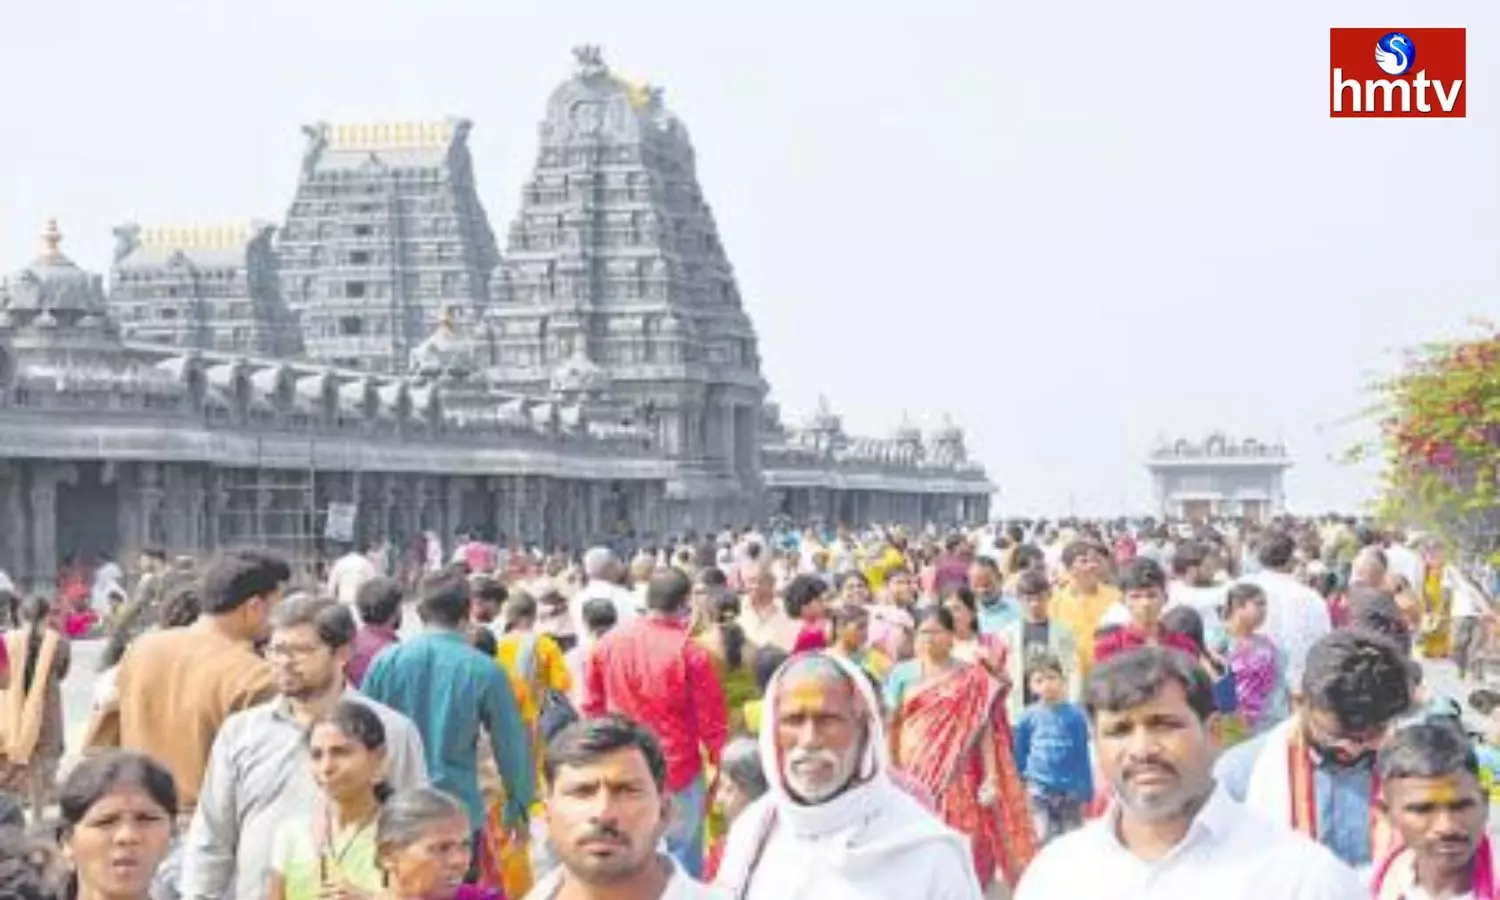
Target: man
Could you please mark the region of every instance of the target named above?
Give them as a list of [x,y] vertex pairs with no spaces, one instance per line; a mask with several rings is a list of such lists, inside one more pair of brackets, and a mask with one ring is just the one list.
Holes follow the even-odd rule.
[[1181,606],[1192,609],[1201,617],[1205,634],[1213,634],[1223,626],[1221,613],[1227,597],[1227,585],[1217,582],[1218,562],[1216,552],[1208,543],[1197,541],[1189,541],[1178,545],[1171,559],[1173,578],[1168,587],[1166,610]]
[[117,705],[101,716],[118,719],[118,731],[109,723],[95,730],[105,740],[117,733],[119,746],[145,753],[165,764],[175,778],[183,819],[192,814],[214,738],[229,715],[267,701],[276,693],[270,665],[255,653],[255,645],[268,635],[270,613],[280,601],[291,570],[283,560],[261,553],[246,551],[227,554],[211,562],[203,573],[199,600],[202,613],[193,625],[144,633],[133,642],[118,665],[116,676]]
[[1193,660],[1169,648],[1145,647],[1118,654],[1096,666],[1086,691],[1099,769],[1111,786],[1114,802],[1107,815],[1050,843],[1030,865],[1020,883],[1015,900],[1136,900],[1196,900],[1205,896],[1221,900],[1359,900],[1366,896],[1355,874],[1324,849],[1236,804],[1211,775],[1218,727],[1212,688]]
[[1377,766],[1381,786],[1380,811],[1401,840],[1401,850],[1377,868],[1372,888],[1375,900],[1498,900],[1500,893],[1494,848],[1487,834],[1489,799],[1479,780],[1479,765],[1467,736],[1451,724],[1424,723],[1401,728],[1380,751]]
[[1011,688],[1007,695],[1008,722],[1018,722],[1021,712],[1036,699],[1027,676],[1027,663],[1034,655],[1044,653],[1056,658],[1062,664],[1069,700],[1078,700],[1081,690],[1075,638],[1067,627],[1050,619],[1051,585],[1043,571],[1031,570],[1022,574],[1016,584],[1017,600],[1021,609],[1021,618],[1000,633],[1006,649],[1006,666]]
[[1076,638],[1078,666],[1081,674],[1086,676],[1094,660],[1094,635],[1105,625],[1122,624],[1126,617],[1119,590],[1103,581],[1106,564],[1106,553],[1103,547],[1089,541],[1073,541],[1064,548],[1060,561],[1067,573],[1067,584],[1055,593],[1052,602],[1051,618],[1067,627]]
[[946,826],[891,780],[882,719],[871,683],[858,669],[824,653],[809,653],[787,661],[768,684],[761,739],[763,763],[771,791],[749,806],[732,824],[716,884],[741,900],[782,900],[795,897],[818,897],[830,900],[977,900],[982,896],[966,838]]
[[552,900],[561,896],[576,900],[690,900],[721,897],[720,893],[698,883],[670,856],[657,853],[657,846],[671,825],[672,801],[666,788],[667,764],[662,748],[650,731],[622,716],[607,716],[578,722],[560,732],[547,747],[546,764],[548,842],[562,865],[535,885],[527,900]]
[[411,717],[423,739],[433,786],[460,799],[467,809],[477,845],[485,824],[485,807],[480,790],[477,759],[481,727],[488,734],[496,766],[507,788],[504,824],[520,839],[533,798],[535,775],[528,736],[511,684],[498,664],[470,647],[465,629],[470,617],[470,599],[466,577],[438,572],[423,579],[418,611],[426,630],[383,651],[371,664],[363,687],[365,694]]
[[800,625],[786,614],[775,593],[775,578],[769,567],[762,567],[754,571],[746,587],[746,602],[737,620],[749,644],[756,647],[774,646],[789,654],[795,645],[800,631]]
[[1472,675],[1481,675],[1482,659],[1486,637],[1484,624],[1488,621],[1494,621],[1496,617],[1489,600],[1482,589],[1456,563],[1446,563],[1443,568],[1442,588],[1451,598],[1451,615],[1453,622],[1451,654],[1461,680],[1467,680]]
[[1371,821],[1370,811],[1376,801],[1374,755],[1393,725],[1412,705],[1411,668],[1402,650],[1384,636],[1353,629],[1334,632],[1317,642],[1309,652],[1299,692],[1293,696],[1293,716],[1260,736],[1233,748],[1220,759],[1215,773],[1230,795],[1250,807],[1317,840],[1350,866],[1365,867],[1383,853],[1389,837]]
[[498,638],[504,629],[497,623],[510,593],[501,582],[487,575],[470,576],[471,612],[471,625],[489,630]]
[[361,624],[354,637],[346,667],[347,679],[356,688],[360,687],[373,659],[387,647],[398,643],[403,597],[400,585],[395,579],[381,576],[363,583],[358,591],[355,604]]
[[272,840],[279,822],[312,811],[319,797],[307,751],[307,727],[344,699],[368,705],[384,724],[387,782],[396,791],[425,785],[426,767],[420,735],[409,718],[346,687],[344,675],[356,629],[349,608],[329,599],[315,599],[306,595],[289,598],[273,612],[271,637],[266,649],[279,697],[227,718],[214,743],[199,800],[185,843],[181,895],[192,900],[258,900],[263,897],[272,856]]
[[638,616],[634,595],[619,583],[623,574],[623,567],[617,555],[609,548],[600,546],[588,550],[583,557],[583,567],[586,580],[584,586],[571,597],[569,605],[574,633],[583,638],[587,633],[582,621],[582,608],[590,599],[601,598],[609,599],[616,607],[618,623],[624,625]]
[[977,556],[969,568],[968,575],[969,586],[975,597],[978,616],[977,627],[980,633],[986,635],[1000,634],[1022,618],[1017,604],[1002,594],[1003,579],[999,568],[993,557]]
[[598,644],[585,663],[585,716],[619,713],[645,725],[660,736],[668,766],[667,785],[675,811],[666,839],[668,850],[691,876],[698,877],[703,865],[703,820],[707,806],[704,758],[715,767],[728,733],[726,702],[718,673],[707,651],[689,637],[687,626],[691,582],[683,573],[669,569],[652,577],[647,592],[648,613],[644,618],[612,629]]
[[1258,554],[1262,567],[1259,572],[1242,580],[1260,586],[1267,598],[1266,617],[1261,632],[1275,644],[1285,660],[1284,688],[1291,692],[1302,680],[1302,673],[1311,647],[1333,629],[1327,604],[1320,595],[1302,582],[1293,574],[1296,561],[1296,542],[1291,535],[1279,530],[1268,533],[1262,540]]
[[375,544],[367,542],[353,546],[333,564],[329,571],[325,588],[326,593],[342,603],[353,606],[356,602],[359,589],[364,583],[383,574],[383,569],[378,568],[374,558]]

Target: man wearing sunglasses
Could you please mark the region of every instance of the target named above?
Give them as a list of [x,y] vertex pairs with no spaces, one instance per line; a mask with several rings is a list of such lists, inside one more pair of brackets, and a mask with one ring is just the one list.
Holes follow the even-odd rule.
[[1396,721],[1409,711],[1412,704],[1411,665],[1400,647],[1382,635],[1352,628],[1323,636],[1310,650],[1291,717],[1259,737],[1224,753],[1216,766],[1216,776],[1236,799],[1288,824],[1322,844],[1351,867],[1362,869],[1387,850],[1388,829],[1374,812],[1376,793],[1375,754]]

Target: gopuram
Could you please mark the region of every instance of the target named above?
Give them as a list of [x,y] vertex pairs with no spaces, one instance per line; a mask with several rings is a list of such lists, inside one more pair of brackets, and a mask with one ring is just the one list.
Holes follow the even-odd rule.
[[761,373],[757,339],[695,172],[693,146],[659,90],[612,74],[596,47],[576,49],[577,69],[549,99],[536,162],[501,253],[478,197],[466,121],[309,126],[292,202],[281,225],[119,226],[108,283],[69,260],[56,222],[46,225],[40,255],[0,284],[0,568],[25,585],[49,584],[69,556],[129,558],[146,546],[181,555],[240,545],[271,547],[305,563],[328,543],[471,532],[544,546],[719,529],[784,516],[807,522],[942,524],[987,518],[993,485],[966,453],[963,432],[950,423],[926,436],[906,422],[887,440],[848,435],[825,401],[803,427],[784,424]]

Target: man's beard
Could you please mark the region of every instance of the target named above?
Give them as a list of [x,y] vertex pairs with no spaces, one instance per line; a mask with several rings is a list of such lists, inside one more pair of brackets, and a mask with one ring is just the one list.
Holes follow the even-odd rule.
[[[859,754],[843,756],[834,751],[821,748],[810,749],[795,748],[787,752],[784,767],[784,777],[788,790],[797,798],[809,805],[819,804],[832,798],[847,788],[853,778]],[[809,776],[798,772],[803,768],[818,771],[820,775]],[[827,772],[826,777],[820,777],[822,772]]]
[[325,676],[290,679],[293,683],[286,689],[280,690],[283,695],[294,700],[305,701],[325,694],[332,688],[335,682],[335,675],[331,673]]

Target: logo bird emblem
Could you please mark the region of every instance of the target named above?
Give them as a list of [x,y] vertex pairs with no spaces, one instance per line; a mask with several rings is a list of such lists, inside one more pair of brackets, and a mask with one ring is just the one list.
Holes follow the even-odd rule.
[[1403,33],[1393,32],[1381,38],[1377,43],[1375,50],[1376,63],[1382,71],[1391,76],[1399,76],[1407,72],[1414,62],[1415,48],[1410,38]]

